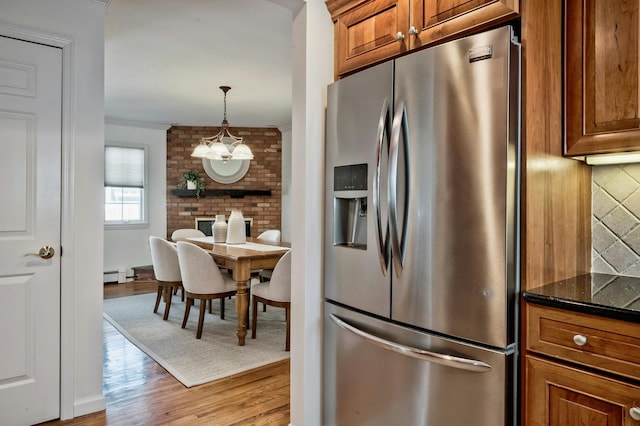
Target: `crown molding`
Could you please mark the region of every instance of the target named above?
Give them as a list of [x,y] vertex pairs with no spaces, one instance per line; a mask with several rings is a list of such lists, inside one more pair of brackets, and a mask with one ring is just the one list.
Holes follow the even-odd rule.
[[105,117],[105,124],[118,125],[133,127],[147,128],[151,129],[164,130],[168,130],[171,126],[171,124],[161,123],[156,123],[140,121],[128,120],[110,117]]

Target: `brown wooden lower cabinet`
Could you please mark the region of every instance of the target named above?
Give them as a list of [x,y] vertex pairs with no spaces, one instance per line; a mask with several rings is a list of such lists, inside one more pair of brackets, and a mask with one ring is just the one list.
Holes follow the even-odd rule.
[[525,426],[639,426],[640,422],[631,416],[640,416],[640,387],[626,382],[613,379],[576,368],[550,361],[528,354],[525,358],[526,366],[526,391],[524,408]]

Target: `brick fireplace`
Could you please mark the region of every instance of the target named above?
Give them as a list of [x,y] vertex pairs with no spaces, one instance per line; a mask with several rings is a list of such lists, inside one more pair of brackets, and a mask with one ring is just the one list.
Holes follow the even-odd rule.
[[[190,157],[191,153],[202,137],[208,137],[218,133],[219,127],[189,126],[173,126],[167,132],[167,237],[178,228],[194,228],[196,217],[213,217],[217,214],[224,214],[228,218],[233,208],[240,210],[245,218],[253,218],[251,234],[254,237],[266,229],[281,229],[281,163],[282,139],[280,130],[272,128],[229,128],[232,134],[243,137],[245,142],[252,150],[254,158],[246,175],[240,181],[230,184],[223,184],[213,181],[205,172],[201,159]],[[208,195],[197,198],[193,196],[177,196],[172,192],[177,186],[183,173],[189,169],[198,170],[204,179],[206,190],[220,189],[247,190],[270,190],[272,195],[248,195],[243,198],[233,198],[228,195]]]

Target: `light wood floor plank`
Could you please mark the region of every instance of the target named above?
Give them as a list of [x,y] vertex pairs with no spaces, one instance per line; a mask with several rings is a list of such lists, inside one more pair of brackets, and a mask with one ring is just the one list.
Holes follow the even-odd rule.
[[[104,354],[103,390],[106,400],[107,410],[66,421],[50,421],[45,425],[72,425],[93,426],[116,425],[157,425],[284,426],[289,424],[290,415],[289,398],[290,363],[288,359],[243,373],[187,389],[165,370],[126,339],[108,323],[104,321]],[[155,292],[157,288],[156,282],[148,280],[119,284],[105,284],[103,297],[108,298]]]

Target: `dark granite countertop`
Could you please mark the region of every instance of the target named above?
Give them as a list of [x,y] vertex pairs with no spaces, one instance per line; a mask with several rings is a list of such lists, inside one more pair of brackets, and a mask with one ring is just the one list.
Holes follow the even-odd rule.
[[591,273],[552,283],[523,292],[523,298],[528,302],[595,315],[628,321],[640,323],[640,278],[596,273]]

